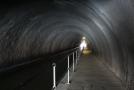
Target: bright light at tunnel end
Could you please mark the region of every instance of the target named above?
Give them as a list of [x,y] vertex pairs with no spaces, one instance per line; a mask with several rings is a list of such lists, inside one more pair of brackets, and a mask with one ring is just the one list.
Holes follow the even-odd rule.
[[86,48],[87,48],[87,46],[86,37],[82,37],[82,40],[80,44],[80,49],[81,51]]

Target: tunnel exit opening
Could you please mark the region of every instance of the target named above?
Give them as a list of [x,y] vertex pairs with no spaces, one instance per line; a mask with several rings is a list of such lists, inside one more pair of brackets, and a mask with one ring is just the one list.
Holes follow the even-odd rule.
[[80,50],[83,55],[87,55],[91,54],[91,49],[90,45],[87,40],[85,36],[83,36],[79,47],[80,47]]

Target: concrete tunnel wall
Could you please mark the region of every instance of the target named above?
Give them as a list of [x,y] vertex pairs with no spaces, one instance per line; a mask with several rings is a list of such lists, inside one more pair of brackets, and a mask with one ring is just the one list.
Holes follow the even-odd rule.
[[81,40],[82,36],[86,36],[90,43],[98,54],[96,55],[100,61],[105,63],[123,82],[131,82],[134,78],[134,70],[133,72],[134,64],[134,55],[133,57],[134,49],[134,30],[133,32],[134,26],[134,8],[133,4],[134,4],[132,0],[49,0],[47,1],[41,1],[25,3],[20,4],[16,5],[11,5],[5,12],[5,9],[1,8],[0,19],[0,61],[1,67],[9,63],[13,64],[20,61],[24,58],[40,57],[40,55],[44,55],[57,52],[63,50],[70,48],[77,47]]

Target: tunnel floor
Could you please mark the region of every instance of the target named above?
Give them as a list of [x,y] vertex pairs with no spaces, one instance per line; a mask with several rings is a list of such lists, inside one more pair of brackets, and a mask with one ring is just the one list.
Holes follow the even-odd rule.
[[68,88],[68,90],[125,90],[122,86],[121,81],[109,70],[94,57],[92,56],[88,57],[90,56],[82,56],[80,59],[76,72],[75,72],[71,81],[71,83]]

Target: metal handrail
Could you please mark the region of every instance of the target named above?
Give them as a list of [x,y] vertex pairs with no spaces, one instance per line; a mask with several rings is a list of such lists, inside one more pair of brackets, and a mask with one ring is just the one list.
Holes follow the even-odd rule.
[[[0,72],[4,72],[10,70],[20,67],[26,65],[33,63],[38,62],[40,57],[32,60],[31,60],[19,63],[13,65],[7,66],[2,67],[4,68],[0,68]],[[57,56],[64,54],[62,53],[73,52],[71,51],[75,50],[79,48],[77,46],[76,48],[70,49],[63,52],[61,52],[52,56],[48,57],[48,59],[53,60],[53,58],[59,57]],[[53,61],[52,60],[52,62],[53,62]]]
[[[69,59],[70,55],[72,55],[73,53],[73,73],[75,70],[74,71],[75,67],[74,67],[76,63],[77,66],[79,55],[78,54],[78,50],[76,49],[77,50],[73,52],[69,54],[68,54],[67,58],[68,62],[67,65],[68,63],[67,72],[67,84],[70,84],[70,74],[69,76],[70,72],[70,62],[69,64],[70,61],[70,57]],[[56,63],[54,63],[53,65],[52,63],[53,69],[53,86],[52,90],[56,90]],[[74,57],[74,53],[76,53],[76,62],[74,62]],[[54,64],[55,64],[55,65],[54,66]]]

